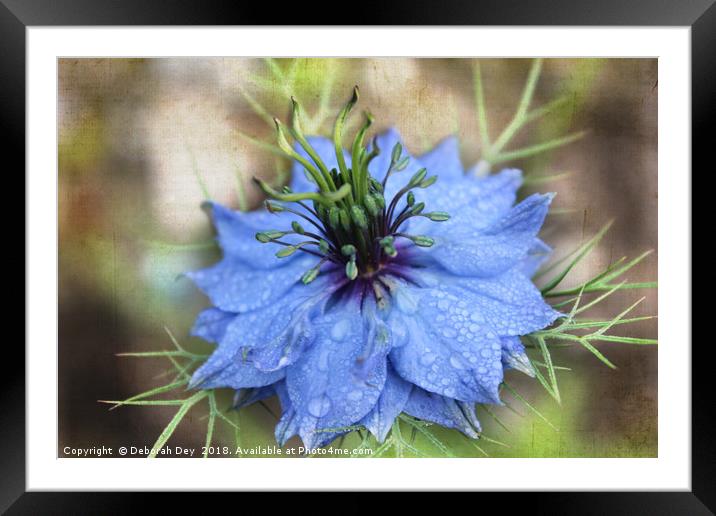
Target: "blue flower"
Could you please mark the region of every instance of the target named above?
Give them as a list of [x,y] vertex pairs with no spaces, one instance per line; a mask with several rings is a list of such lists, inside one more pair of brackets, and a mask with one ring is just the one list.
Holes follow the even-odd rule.
[[498,404],[504,370],[512,368],[534,375],[519,337],[549,326],[560,314],[547,305],[530,278],[550,250],[537,236],[553,196],[535,194],[516,204],[516,192],[522,181],[519,170],[509,169],[482,179],[462,168],[456,139],[450,137],[419,159],[407,156],[396,130],[388,130],[364,147],[363,140],[371,119],[360,130],[350,151],[340,152],[340,131],[351,104],[340,114],[333,140],[318,137],[304,138],[301,132],[298,107],[294,102],[293,147],[287,142],[285,129],[279,124],[279,143],[294,159],[292,185],[279,192],[260,182],[269,197],[268,210],[240,213],[212,203],[211,212],[224,258],[212,267],[188,274],[214,305],[200,314],[191,333],[218,345],[212,356],[194,373],[190,386],[204,388],[226,387],[237,390],[236,407],[278,394],[283,412],[275,432],[279,444],[298,434],[307,448],[326,445],[352,425],[362,425],[383,442],[397,416],[403,413],[478,437],[481,427],[475,415],[475,404]]

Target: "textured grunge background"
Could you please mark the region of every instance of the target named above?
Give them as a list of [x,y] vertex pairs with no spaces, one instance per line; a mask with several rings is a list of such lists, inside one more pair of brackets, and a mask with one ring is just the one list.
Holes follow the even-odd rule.
[[[256,206],[261,200],[249,181],[251,176],[271,177],[287,165],[244,136],[273,142],[271,127],[251,105],[251,98],[285,119],[288,112],[288,95],[296,94],[311,111],[318,109],[321,88],[332,88],[333,100],[322,108],[332,115],[355,83],[361,85],[361,107],[375,114],[377,130],[396,124],[412,153],[420,153],[449,133],[459,133],[464,163],[472,166],[479,156],[471,59],[401,59],[299,60],[295,92],[273,77],[265,60],[204,57],[200,59],[63,59],[59,61],[59,456],[65,446],[151,446],[176,409],[172,407],[124,407],[111,411],[99,399],[122,399],[167,381],[157,377],[171,365],[162,360],[115,357],[120,352],[171,348],[165,325],[184,343],[197,349],[210,349],[186,335],[198,311],[208,303],[189,281],[177,275],[215,260],[218,252],[207,247],[212,231],[199,205],[205,195],[231,206]],[[615,224],[600,245],[569,279],[571,285],[590,276],[624,255],[632,257],[657,246],[657,65],[655,59],[546,59],[533,105],[539,106],[562,94],[570,98],[558,111],[530,125],[511,146],[523,146],[570,131],[587,130],[585,138],[552,152],[512,163],[531,177],[569,172],[565,177],[526,188],[559,192],[542,235],[560,257],[584,242],[613,217]],[[515,373],[513,381],[559,429],[558,433],[522,408],[522,416],[498,408],[509,432],[482,416],[486,433],[511,447],[481,445],[494,457],[624,457],[657,455],[657,353],[654,347],[604,343],[600,348],[619,368],[611,371],[582,347],[554,350],[555,363],[572,367],[559,375],[563,401],[560,408],[538,384]],[[494,132],[507,124],[517,104],[530,63],[526,60],[481,60],[490,125]],[[241,439],[247,445],[273,445],[274,406],[246,408],[240,415]],[[646,298],[633,315],[657,315],[656,290],[615,293],[593,316],[613,317],[642,296]],[[205,436],[205,413],[196,408],[173,436],[170,445],[200,447]],[[656,252],[627,275],[631,282],[657,279]],[[619,329],[622,335],[657,338],[655,318]],[[464,456],[476,456],[476,450],[464,443]],[[220,443],[234,438],[218,433]],[[283,69],[292,64],[280,59]]]

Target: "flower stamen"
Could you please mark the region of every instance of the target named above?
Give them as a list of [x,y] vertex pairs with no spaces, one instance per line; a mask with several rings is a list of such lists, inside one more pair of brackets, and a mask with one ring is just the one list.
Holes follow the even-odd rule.
[[[302,165],[310,179],[317,185],[317,191],[297,193],[285,186],[280,192],[263,181],[255,179],[256,184],[271,199],[265,202],[270,213],[288,212],[310,223],[318,232],[308,232],[296,219],[292,222],[290,231],[271,230],[257,233],[255,238],[263,243],[276,243],[285,247],[275,254],[280,258],[289,257],[299,250],[322,258],[318,264],[306,272],[302,279],[304,283],[310,283],[319,275],[321,266],[328,262],[343,266],[346,277],[351,281],[361,277],[368,279],[380,271],[387,262],[399,256],[395,238],[405,238],[420,247],[431,247],[435,241],[428,236],[407,234],[398,230],[409,218],[420,216],[436,222],[448,220],[449,215],[443,211],[425,212],[425,202],[416,202],[414,190],[427,188],[436,182],[437,176],[427,177],[427,169],[421,167],[387,203],[385,196],[386,181],[393,174],[407,168],[410,158],[403,155],[403,146],[397,142],[392,149],[390,162],[382,181],[372,177],[368,169],[370,164],[381,152],[375,137],[369,150],[365,145],[366,134],[373,122],[373,115],[365,113],[365,121],[354,137],[350,152],[351,166],[348,166],[342,145],[342,132],[349,114],[359,97],[357,86],[351,97],[339,114],[334,125],[333,138],[338,168],[329,170],[326,164],[304,135],[301,124],[301,109],[297,101],[292,97],[291,128],[286,128],[275,118],[279,147],[290,157]],[[290,234],[301,235],[313,239],[295,243],[284,242],[278,239]],[[310,158],[306,159],[291,146],[288,139],[289,133]],[[405,197],[406,206],[396,214],[400,201]],[[295,203],[300,209],[289,208],[283,203]],[[319,250],[306,249],[305,246],[317,246]],[[380,298],[376,294],[376,301],[386,300],[384,295]]]

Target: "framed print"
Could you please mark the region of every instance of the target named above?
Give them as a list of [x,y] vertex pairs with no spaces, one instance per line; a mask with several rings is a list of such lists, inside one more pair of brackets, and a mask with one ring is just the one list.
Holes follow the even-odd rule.
[[5,506],[19,514],[51,506],[63,513],[111,502],[131,511],[134,495],[49,494],[58,491],[222,491],[385,490],[536,491],[559,512],[630,511],[706,513],[713,509],[713,449],[704,420],[712,406],[701,388],[708,361],[691,339],[691,159],[702,155],[711,114],[715,9],[710,3],[608,5],[598,13],[561,2],[467,6],[451,1],[440,8],[413,9],[407,22],[388,10],[369,26],[318,26],[277,13],[247,13],[184,2],[165,8],[127,4],[37,1],[3,5],[4,107],[9,145],[26,169],[26,369],[7,390],[3,428],[8,485]]

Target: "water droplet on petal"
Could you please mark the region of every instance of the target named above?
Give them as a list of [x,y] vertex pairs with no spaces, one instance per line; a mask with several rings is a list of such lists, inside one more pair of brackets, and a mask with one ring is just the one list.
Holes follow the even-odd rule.
[[433,353],[427,353],[423,355],[422,355],[420,359],[420,363],[425,366],[428,366],[435,362],[437,355]]
[[331,330],[331,338],[336,341],[342,341],[346,336],[350,328],[350,321],[347,319],[341,319],[335,324]]
[[328,367],[329,357],[330,350],[326,349],[320,353],[317,363],[317,366],[320,371],[327,371]]
[[313,416],[318,418],[322,417],[326,415],[330,409],[331,405],[331,400],[325,395],[323,395],[312,399],[309,401],[308,408],[309,413]]
[[452,367],[456,369],[464,369],[464,366],[462,360],[459,356],[455,354],[450,357],[449,361]]
[[448,327],[448,328],[443,329],[442,333],[445,338],[451,339],[456,337],[457,336],[457,332],[452,328]]

